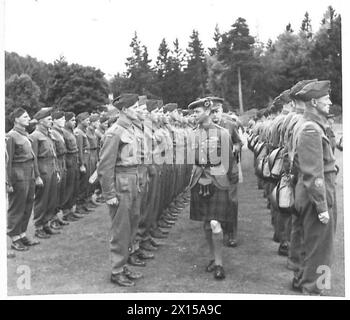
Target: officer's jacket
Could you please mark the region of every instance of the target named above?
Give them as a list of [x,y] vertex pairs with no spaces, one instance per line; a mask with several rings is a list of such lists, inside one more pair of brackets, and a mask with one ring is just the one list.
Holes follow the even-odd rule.
[[86,135],[89,142],[89,149],[92,150],[97,150],[98,146],[98,141],[97,137],[95,133],[95,129],[90,127],[88,127],[86,131]]
[[51,130],[49,130],[40,125],[38,125],[36,129],[30,136],[32,139],[32,145],[33,151],[35,155],[34,164],[34,169],[36,177],[40,176],[41,168],[39,160],[46,159],[52,159],[54,164],[54,171],[58,171],[57,157],[56,155],[55,144],[54,139],[52,135]]
[[63,136],[65,141],[66,149],[68,154],[74,154],[78,152],[78,148],[77,144],[76,137],[74,134],[73,130],[70,129],[66,127],[62,129]]
[[[139,164],[151,164],[152,162],[152,155],[151,150],[153,149],[150,149],[152,145],[152,129],[148,127],[145,127],[144,125],[141,121],[137,120],[132,122],[135,130],[135,134],[137,143],[137,149],[136,153],[137,159]],[[149,125],[148,120],[144,122],[147,122]]]
[[159,161],[155,161],[155,157],[156,155],[159,160],[160,153],[160,149],[158,148],[160,141],[161,143],[161,138],[157,140],[156,136],[156,132],[160,130],[156,123],[153,122],[149,119],[145,121],[144,125],[144,129],[145,145],[144,154],[145,160],[144,160],[146,164],[160,164]]
[[7,175],[8,183],[11,187],[12,183],[11,179],[12,175],[13,168],[12,167],[13,163],[22,163],[34,160],[35,155],[33,151],[31,142],[31,138],[25,130],[21,128],[15,127],[6,134],[6,143],[7,165]]
[[220,189],[225,190],[230,189],[232,177],[233,155],[231,151],[232,149],[232,142],[227,130],[217,125],[210,123],[210,124],[195,130],[195,164],[190,183],[190,188],[193,188],[201,177],[210,178],[213,184]]
[[97,138],[98,148],[99,149],[101,148],[102,144],[103,137],[105,133],[105,131],[104,126],[103,128],[101,124],[95,131],[95,134]]
[[138,165],[137,154],[137,143],[135,131],[132,121],[122,114],[115,124],[106,131],[104,142],[100,152],[100,160],[97,166],[97,171],[104,197],[108,200],[116,197],[116,193],[115,178],[116,174],[115,167],[133,167]]
[[334,188],[334,182],[336,170],[335,165],[335,158],[332,150],[330,141],[326,135],[327,124],[326,119],[317,114],[306,111],[303,118],[303,123],[300,128],[296,145],[295,164],[298,174],[298,183],[296,189],[296,204],[301,205],[310,200],[315,206],[317,214],[328,210],[327,204],[333,203],[336,200],[331,198],[332,192],[329,192],[328,188]]
[[89,141],[85,131],[80,127],[77,127],[74,131],[75,136],[76,138],[78,150],[78,162],[80,166],[83,165],[87,166],[88,165],[87,161],[89,161],[83,156],[87,154],[91,151],[89,151],[90,147]]
[[67,152],[65,141],[63,135],[63,131],[60,127],[56,126],[53,126],[52,131],[52,135],[54,139],[56,151],[56,155],[59,157],[65,155]]
[[241,146],[243,145],[243,143],[238,133],[237,126],[234,122],[227,119],[222,119],[218,125],[228,130],[233,144],[235,144]]
[[290,155],[293,150],[294,143],[293,142],[294,138],[297,138],[298,127],[298,123],[303,120],[303,114],[299,113],[294,113],[285,130],[283,142],[287,149]]
[[284,119],[282,125],[281,125],[279,141],[279,146],[285,146],[286,142],[285,140],[287,128],[288,128],[291,121],[294,117],[296,113],[295,111],[292,111],[288,113]]

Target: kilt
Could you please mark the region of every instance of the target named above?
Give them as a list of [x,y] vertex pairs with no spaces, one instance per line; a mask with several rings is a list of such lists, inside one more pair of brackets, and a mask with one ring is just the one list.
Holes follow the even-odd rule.
[[200,187],[198,183],[191,189],[190,217],[191,220],[198,221],[205,221],[216,220],[222,222],[234,222],[234,217],[233,213],[236,208],[236,201],[229,190],[223,190],[219,189],[214,185],[212,185],[214,191],[213,195],[209,198],[204,198],[199,195]]

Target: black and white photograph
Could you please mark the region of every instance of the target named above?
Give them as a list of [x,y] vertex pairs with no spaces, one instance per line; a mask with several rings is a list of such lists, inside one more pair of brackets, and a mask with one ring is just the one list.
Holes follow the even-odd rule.
[[[341,299],[347,298],[344,211],[343,115],[344,41],[345,0],[292,1],[171,0],[1,0],[2,76],[1,89],[4,161],[0,167],[6,187],[2,189],[1,242],[3,256],[0,264],[5,299],[79,298],[89,299],[107,294],[111,299],[123,297],[153,299],[209,298],[218,294],[226,299]],[[146,311],[135,306],[128,314],[141,315]],[[193,312],[215,313],[215,306]]]

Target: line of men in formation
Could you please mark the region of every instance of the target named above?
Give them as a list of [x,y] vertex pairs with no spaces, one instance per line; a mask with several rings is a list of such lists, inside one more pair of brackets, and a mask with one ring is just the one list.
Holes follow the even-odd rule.
[[[35,237],[42,239],[47,239],[56,234],[66,225],[81,218],[98,205],[97,200],[90,197],[94,192],[94,187],[88,183],[89,176],[96,168],[98,157],[98,150],[101,138],[107,127],[107,117],[82,113],[76,117],[73,112],[54,111],[50,108],[45,108],[37,112],[34,117],[37,124],[35,129],[30,135],[26,130],[30,124],[30,117],[24,108],[17,108],[11,113],[10,117],[13,123],[13,129],[6,134],[6,182],[8,198],[8,228],[7,233],[12,241],[11,248],[18,251],[27,251],[30,246],[38,245],[39,241],[28,237],[26,233],[32,210],[34,214]],[[76,120],[78,124],[76,128]]]
[[338,168],[335,163],[335,136],[327,119],[332,117],[329,113],[331,102],[329,96],[331,82],[314,79],[301,81],[291,88],[283,92],[273,101],[272,106],[259,112],[255,120],[250,122],[249,129],[248,147],[255,153],[254,161],[255,171],[258,178],[258,188],[264,190],[264,196],[267,200],[267,206],[271,211],[271,221],[274,228],[273,240],[279,244],[278,255],[287,256],[287,268],[295,272],[292,282],[292,289],[305,294],[324,294],[330,285],[325,285],[329,279],[322,278],[324,272],[329,271],[326,275],[330,276],[330,270],[333,259],[333,245],[337,219],[335,181]]
[[[200,125],[195,111],[189,118],[180,118],[177,103],[170,103],[162,107],[156,101],[148,100],[142,104],[137,94],[123,94],[113,100],[113,104],[120,112],[119,119],[106,133],[101,150],[97,170],[103,196],[108,206],[111,219],[110,242],[111,274],[111,281],[121,286],[131,286],[136,285],[134,281],[142,277],[142,273],[130,270],[129,265],[136,266],[144,266],[144,262],[139,260],[147,257],[139,254],[141,248],[152,251],[152,246],[159,246],[152,238],[164,237],[164,233],[159,227],[171,227],[177,215],[189,200],[189,190],[191,190],[191,219],[207,222],[211,220],[201,208],[195,210],[198,216],[192,217],[193,206],[201,201],[207,208],[209,203],[208,183],[194,193],[201,195],[201,199],[193,197],[192,187],[197,185],[198,180],[193,180],[194,172],[191,167],[198,167],[199,145],[204,156],[222,145],[216,142],[209,143],[210,135],[203,135],[203,140],[199,141],[193,133],[194,126]],[[237,211],[236,190],[232,190],[233,198],[230,210],[219,210],[220,214],[223,211],[228,215],[225,236],[221,240],[221,245],[225,241],[228,246],[236,247]],[[220,110],[211,116],[217,121],[222,121],[229,126],[230,130],[223,129],[231,142],[230,135],[235,137],[236,144],[240,145],[239,137],[234,125],[222,119],[222,108],[220,104]],[[224,275],[220,268],[214,274],[215,279],[222,279]],[[206,156],[202,168],[210,166],[210,160]],[[210,252],[215,259],[222,253]],[[219,213],[211,207],[211,211],[213,215]],[[155,216],[161,217],[157,226]],[[194,122],[187,123],[186,119],[193,119]],[[164,117],[164,110],[169,116]],[[164,123],[159,122],[159,115]],[[182,110],[187,114],[190,110]],[[234,153],[231,147],[230,152]]]
[[[188,186],[193,164],[186,160],[187,150],[191,148],[189,141],[193,128],[197,125],[194,116],[187,110],[181,110],[176,103],[170,103],[164,106],[162,100],[146,100],[138,95],[126,94],[114,100],[113,104],[120,112],[119,117],[112,119],[105,114],[89,114],[85,112],[78,114],[45,108],[37,112],[34,117],[37,123],[34,131],[29,135],[26,129],[31,119],[24,108],[16,108],[10,116],[14,127],[6,136],[6,182],[8,198],[8,236],[12,239],[11,248],[18,251],[26,251],[31,246],[38,245],[39,241],[26,236],[27,229],[32,210],[34,214],[35,237],[42,239],[47,239],[56,234],[66,225],[79,219],[88,214],[101,202],[107,202],[111,218],[111,238],[110,243],[112,267],[112,281],[123,286],[135,285],[133,280],[140,278],[141,274],[130,270],[127,265],[146,266],[145,260],[155,258],[151,251],[156,251],[159,245],[154,239],[166,238],[168,233],[165,229],[173,225],[179,214],[189,200]],[[217,109],[212,111],[214,121],[227,128],[231,138],[239,149],[242,144],[233,121],[227,117],[223,117],[221,103]],[[237,203],[225,228],[225,244],[234,248],[237,244]],[[186,155],[181,163],[176,163],[177,153]],[[150,154],[161,159],[156,162],[148,160]],[[149,141],[151,153],[144,152]],[[93,179],[97,174],[99,179]]]

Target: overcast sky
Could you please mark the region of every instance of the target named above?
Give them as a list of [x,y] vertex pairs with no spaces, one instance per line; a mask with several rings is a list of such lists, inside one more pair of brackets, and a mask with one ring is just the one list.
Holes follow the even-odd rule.
[[126,59],[132,53],[129,45],[136,30],[142,44],[147,46],[151,58],[155,61],[159,44],[164,37],[170,45],[177,37],[183,50],[187,46],[192,29],[197,29],[205,48],[213,46],[213,36],[215,25],[218,24],[221,31],[227,31],[239,16],[246,19],[252,35],[265,42],[270,38],[274,40],[284,30],[287,23],[291,22],[293,30],[299,30],[305,11],[308,11],[312,22],[313,29],[317,30],[328,5],[332,5],[338,13],[343,14],[344,0],[241,0],[127,0],[5,0],[5,50],[14,51],[21,55],[29,55],[45,62],[52,62],[61,55],[65,56],[68,62],[94,66],[101,69],[108,77],[119,72],[124,72]]

